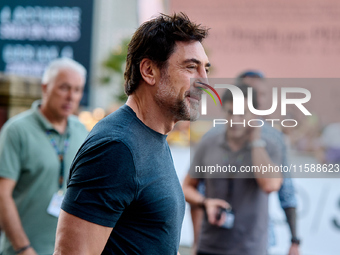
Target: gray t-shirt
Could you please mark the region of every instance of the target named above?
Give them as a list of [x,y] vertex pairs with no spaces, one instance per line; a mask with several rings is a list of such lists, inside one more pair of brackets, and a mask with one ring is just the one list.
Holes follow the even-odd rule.
[[140,120],[129,106],[125,105],[118,110],[102,120],[95,126],[78,152],[71,167],[68,188],[61,208],[71,214],[93,223],[113,228],[102,254],[123,254],[176,255],[179,247],[180,235],[185,206],[184,196],[175,170],[171,154],[165,135],[159,133],[151,129]]
[[[230,229],[223,228],[209,224],[206,216],[203,221],[198,247],[198,251],[215,254],[236,255],[266,255],[268,220],[268,194],[262,191],[258,185],[255,178],[245,178],[241,173],[233,173],[233,178],[216,178],[219,175],[209,176],[214,178],[205,178],[206,190],[206,197],[211,198],[218,198],[226,200],[232,206],[235,216],[234,227]],[[242,166],[251,166],[251,147],[247,145],[238,151],[234,152],[229,148],[225,138],[225,132],[217,132],[202,140],[197,149],[190,169],[191,173],[195,170],[195,166],[218,166],[234,165],[238,169]],[[272,161],[276,164],[282,164],[282,156],[274,143],[267,139],[266,149]],[[247,177],[253,177],[252,173]]]

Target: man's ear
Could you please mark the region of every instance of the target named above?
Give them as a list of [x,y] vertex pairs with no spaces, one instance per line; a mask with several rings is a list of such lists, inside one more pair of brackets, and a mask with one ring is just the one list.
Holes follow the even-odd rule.
[[144,58],[141,62],[139,68],[140,66],[140,72],[142,77],[144,81],[150,85],[155,85],[157,78],[157,77],[159,74],[159,70],[154,62],[147,58]]
[[48,86],[47,84],[41,84],[41,85],[42,96],[45,97],[43,96],[47,94]]

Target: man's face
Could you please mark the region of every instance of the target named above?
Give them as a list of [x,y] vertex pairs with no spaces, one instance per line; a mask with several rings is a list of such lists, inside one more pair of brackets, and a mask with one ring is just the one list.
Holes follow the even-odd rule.
[[199,104],[202,92],[197,86],[196,81],[202,80],[207,78],[208,69],[210,65],[206,54],[201,43],[196,41],[190,42],[177,42],[173,53],[169,58],[166,66],[161,72],[161,77],[158,83],[158,88],[155,97],[155,99],[159,106],[167,110],[173,117],[176,121],[183,120],[196,120],[199,116]]
[[66,118],[77,110],[78,107],[83,94],[84,83],[85,83],[84,79],[79,73],[74,70],[70,69],[61,69],[57,75],[46,85],[43,85],[43,103],[48,111],[56,117],[59,118]]
[[[254,114],[250,112],[247,106],[247,98],[245,98],[244,115],[233,115],[233,102],[229,101],[224,103],[223,107],[224,111],[226,114],[226,118],[228,122],[227,126],[228,137],[232,138],[233,139],[239,139],[243,137],[248,134],[251,130],[251,127],[248,126],[248,121],[254,118]],[[241,123],[239,124],[233,124],[235,123]],[[233,123],[231,127],[231,122]]]
[[263,79],[256,77],[246,77],[242,79],[243,83],[247,84],[247,85],[252,87],[256,90],[257,94],[258,109],[261,110],[267,109],[270,108],[270,105],[268,105],[270,95],[268,89],[266,86],[264,79]]

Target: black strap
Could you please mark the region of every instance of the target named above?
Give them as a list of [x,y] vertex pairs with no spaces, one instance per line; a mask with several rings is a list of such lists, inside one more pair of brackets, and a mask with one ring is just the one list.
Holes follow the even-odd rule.
[[15,251],[16,254],[19,254],[31,247],[30,243],[29,245],[23,247]]
[[228,188],[227,201],[231,206],[232,204],[232,197],[234,190],[234,179],[230,178],[229,180],[228,178]]

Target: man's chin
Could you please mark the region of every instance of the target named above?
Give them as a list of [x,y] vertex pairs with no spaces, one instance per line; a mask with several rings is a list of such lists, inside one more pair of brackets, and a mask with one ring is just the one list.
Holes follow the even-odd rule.
[[60,116],[64,118],[68,118],[70,115],[74,114],[74,110],[70,109],[67,109],[63,110],[60,114]]
[[190,121],[192,121],[193,122],[198,120],[200,116],[200,114],[198,113],[194,115],[191,115],[190,117]]
[[234,132],[232,133],[231,138],[236,139],[240,139],[244,137],[245,135],[246,137],[246,132],[240,131],[238,132]]
[[189,113],[190,117],[189,119],[190,121],[194,121],[199,120],[197,119],[201,116],[200,115],[199,111],[195,109],[191,109]]

